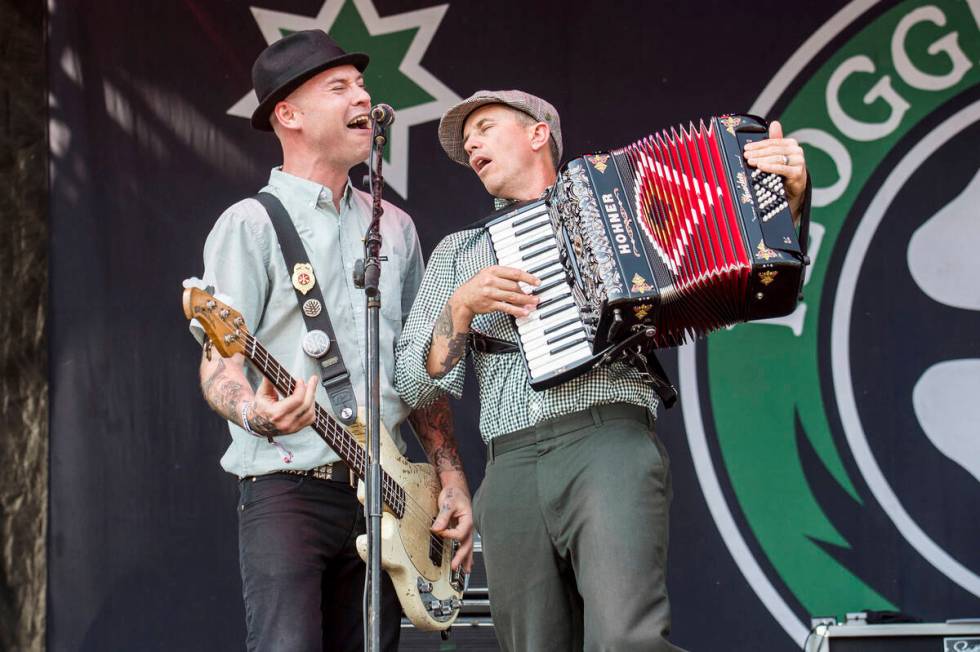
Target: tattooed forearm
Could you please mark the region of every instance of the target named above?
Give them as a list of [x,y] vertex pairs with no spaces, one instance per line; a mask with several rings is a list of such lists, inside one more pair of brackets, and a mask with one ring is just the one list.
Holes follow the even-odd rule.
[[448,399],[443,397],[428,406],[414,410],[408,417],[429,460],[436,468],[437,472],[452,471],[462,471],[462,465],[453,431],[453,424]]
[[219,359],[214,371],[202,382],[202,392],[205,399],[214,411],[228,420],[239,423],[241,418],[239,411],[240,402],[246,396],[244,384],[228,376],[228,368],[223,359]]
[[224,359],[219,359],[215,370],[208,378],[204,380],[201,386],[204,397],[210,404],[209,394],[212,386],[218,378],[224,374],[225,368]]
[[442,378],[462,359],[466,352],[468,332],[456,333],[453,321],[451,307],[448,302],[437,319],[433,327],[433,342],[435,346],[437,338],[441,339],[445,344],[447,351],[444,357],[436,362],[435,369],[430,369],[430,375],[434,378]]
[[438,472],[449,471],[457,471],[462,472],[463,468],[454,437],[450,436],[450,441],[444,443],[428,453],[431,460]]
[[453,338],[454,330],[450,305],[447,303],[440,314],[435,323],[433,329],[433,335],[446,338]]

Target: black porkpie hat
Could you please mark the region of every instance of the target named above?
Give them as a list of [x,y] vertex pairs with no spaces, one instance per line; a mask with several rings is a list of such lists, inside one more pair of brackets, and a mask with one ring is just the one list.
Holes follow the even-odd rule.
[[369,61],[368,55],[361,53],[347,53],[322,30],[306,30],[292,33],[267,47],[257,58],[252,69],[253,88],[260,103],[251,116],[251,125],[257,130],[272,131],[270,116],[275,105],[308,79],[327,69],[348,64],[363,72]]

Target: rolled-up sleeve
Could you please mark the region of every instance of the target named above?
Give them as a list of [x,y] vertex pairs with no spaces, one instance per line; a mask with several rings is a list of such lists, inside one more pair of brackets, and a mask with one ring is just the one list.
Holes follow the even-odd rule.
[[465,374],[465,356],[444,376],[438,379],[430,376],[427,370],[427,362],[434,324],[456,287],[455,262],[459,247],[457,238],[451,235],[444,239],[432,253],[415,300],[397,345],[395,381],[396,388],[404,401],[414,409],[429,404],[446,393],[458,398],[462,396]]
[[[269,244],[267,235],[258,223],[260,205],[252,200],[246,200],[231,207],[220,216],[207,239],[204,248],[204,268],[203,281],[214,288],[216,294],[224,295],[231,306],[242,315],[247,326],[254,331],[261,321],[266,298],[270,285],[268,272]],[[192,321],[190,332],[201,342],[205,333]],[[255,202],[252,207],[246,202]]]

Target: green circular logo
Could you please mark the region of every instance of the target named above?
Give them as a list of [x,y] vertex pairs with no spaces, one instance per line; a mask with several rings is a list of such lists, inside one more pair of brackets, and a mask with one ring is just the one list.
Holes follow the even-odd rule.
[[975,545],[975,515],[980,512],[980,375],[980,218],[980,0],[909,1],[880,6],[870,1],[851,2],[811,36],[772,80],[749,112],[779,118],[788,134],[804,146],[814,186],[809,267],[801,305],[786,318],[744,324],[679,350],[680,378],[685,423],[698,477],[716,525],[749,584],[791,638],[801,644],[809,631],[809,618],[865,609],[899,610],[929,618],[952,617],[980,607],[980,547]]

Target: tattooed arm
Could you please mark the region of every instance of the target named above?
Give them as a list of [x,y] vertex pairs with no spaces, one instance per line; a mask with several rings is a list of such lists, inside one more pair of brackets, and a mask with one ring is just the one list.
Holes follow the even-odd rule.
[[440,479],[442,487],[438,500],[439,514],[431,529],[444,538],[452,538],[460,541],[460,546],[452,562],[452,567],[457,568],[461,563],[468,572],[472,565],[472,535],[473,521],[470,494],[457,447],[448,399],[444,396],[427,406],[415,409],[409,416],[409,420],[429,460],[435,467]]
[[313,423],[315,396],[317,381],[315,376],[305,383],[298,379],[292,395],[280,399],[273,385],[264,378],[257,391],[253,392],[244,374],[244,357],[240,354],[224,359],[212,351],[211,360],[203,354],[200,369],[201,388],[205,399],[215,412],[231,422],[243,427],[241,408],[245,402],[249,402],[247,416],[251,430],[258,435],[269,437],[293,433]]
[[432,378],[442,378],[459,362],[466,353],[467,339],[473,315],[467,315],[464,307],[457,306],[454,312],[452,299],[449,300],[433,326],[432,340],[427,361],[427,370]]
[[537,279],[524,271],[504,266],[492,266],[479,272],[455,291],[434,324],[432,338],[426,365],[429,375],[434,378],[444,377],[466,353],[466,340],[474,315],[500,311],[519,317],[525,317],[538,303],[537,297],[529,294],[520,286],[519,281],[534,287],[540,283]]
[[423,449],[439,475],[447,480],[455,480],[457,476],[466,484],[454,434],[452,415],[447,397],[443,396],[425,407],[415,409],[409,416],[409,420]]

